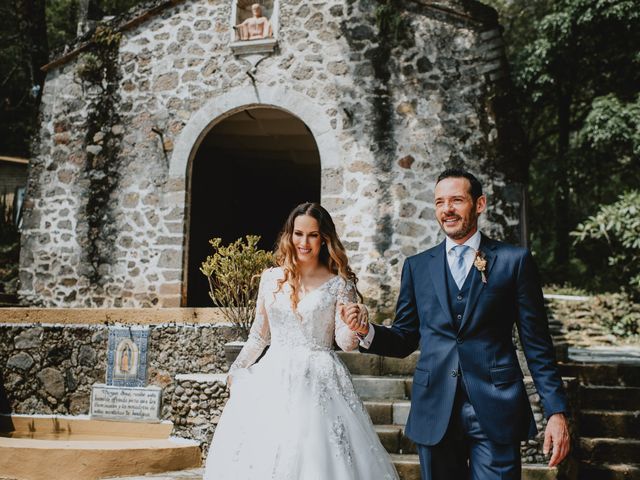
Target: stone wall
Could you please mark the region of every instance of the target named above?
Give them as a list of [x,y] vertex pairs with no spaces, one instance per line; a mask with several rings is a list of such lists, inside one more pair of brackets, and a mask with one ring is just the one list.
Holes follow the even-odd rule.
[[[463,165],[477,173],[485,185],[491,207],[481,226],[487,233],[513,241],[519,240],[521,151],[508,100],[509,85],[496,12],[472,0],[435,2],[406,0],[392,3],[386,18],[376,18],[378,3],[372,0],[280,1],[278,48],[253,70],[246,58],[234,56],[229,46],[231,0],[146,1],[147,11],[135,11],[109,24],[123,35],[116,55],[118,68],[106,80],[111,92],[105,101],[101,88],[82,80],[87,63],[86,53],[66,55],[49,65],[43,94],[40,138],[30,168],[21,251],[20,292],[23,303],[46,306],[91,307],[176,307],[182,302],[186,240],[190,162],[206,130],[230,112],[257,105],[283,109],[304,120],[317,141],[322,167],[322,202],[334,216],[365,295],[373,305],[385,311],[393,307],[403,258],[435,244],[441,237],[433,215],[432,199],[435,176],[446,167]],[[108,103],[110,115],[96,122],[99,101]],[[377,24],[394,25],[399,17],[399,29],[378,29]]]
[[[105,382],[108,329],[107,325],[84,325],[0,324],[0,369],[6,398],[5,407],[14,413],[29,414],[88,414],[92,384]],[[234,338],[231,327],[215,325],[163,324],[150,326],[148,362],[148,384],[163,387],[163,418],[175,421],[172,400],[174,393],[176,375],[188,373],[221,373],[227,370],[224,358],[224,342]]]
[[174,435],[181,437],[201,441],[202,458],[206,458],[213,435],[229,395],[225,379],[220,378],[220,375],[201,375],[179,375],[171,402],[171,413],[174,424]]
[[[6,322],[13,312],[21,309],[0,309],[0,413],[77,415],[88,414],[92,384],[105,382],[108,332],[109,325],[127,325],[108,321],[99,324],[99,314],[85,314],[92,323],[62,323],[64,314],[73,318],[79,314],[69,310],[62,314],[57,310],[22,310],[23,319],[31,315],[34,319],[59,315],[62,321],[58,324],[17,322]],[[178,321],[177,316],[174,322],[150,325],[148,360],[148,384],[161,387],[163,398],[162,418],[174,422],[173,435],[200,441],[204,458],[223,409],[229,396],[225,381],[226,364],[223,344],[236,337],[229,326],[217,323],[193,323]],[[545,463],[545,458],[542,453],[543,433],[546,425],[539,396],[530,377],[525,377],[525,384],[539,431],[537,438],[522,443],[521,451],[524,463]],[[571,402],[577,398],[577,381],[566,378],[565,385]],[[107,315],[118,316],[118,310],[107,310]],[[144,325],[145,314],[140,312],[140,319]],[[572,404],[572,413],[578,411]],[[575,417],[570,420],[575,426]]]

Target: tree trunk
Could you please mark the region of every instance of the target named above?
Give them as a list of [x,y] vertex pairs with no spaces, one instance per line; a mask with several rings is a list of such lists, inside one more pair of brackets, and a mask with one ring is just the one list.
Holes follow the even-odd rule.
[[571,101],[572,94],[567,90],[561,87],[558,102],[558,146],[556,164],[556,178],[558,182],[555,197],[556,221],[556,241],[554,255],[555,264],[557,269],[564,270],[569,262],[570,232],[570,196],[569,173],[570,166],[569,153]]
[[25,62],[28,69],[32,87],[36,97],[36,107],[35,112],[37,113],[43,87],[46,75],[41,69],[49,60],[49,51],[47,35],[47,30],[45,9],[46,0],[20,0],[16,2],[19,19],[19,28],[25,54]]
[[89,28],[88,26],[89,24],[88,19],[89,21],[88,13],[89,15],[89,6],[90,0],[78,0],[78,17],[77,32],[77,36],[81,36],[87,32]]

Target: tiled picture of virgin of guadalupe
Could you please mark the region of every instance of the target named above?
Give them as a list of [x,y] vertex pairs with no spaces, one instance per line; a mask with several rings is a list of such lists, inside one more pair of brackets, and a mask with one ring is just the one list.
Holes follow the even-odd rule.
[[128,375],[131,378],[135,378],[137,375],[139,355],[138,349],[134,342],[129,339],[121,339],[116,349],[114,376],[115,379],[126,379]]
[[109,332],[109,338],[107,364],[107,385],[115,386],[138,387],[146,387],[148,329],[111,328]]

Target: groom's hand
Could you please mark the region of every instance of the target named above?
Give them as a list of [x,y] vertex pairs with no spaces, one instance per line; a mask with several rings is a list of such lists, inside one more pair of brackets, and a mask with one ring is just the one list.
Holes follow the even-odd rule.
[[566,417],[563,413],[558,413],[551,416],[548,420],[544,438],[543,453],[547,456],[552,446],[552,455],[549,462],[549,467],[553,467],[559,464],[566,456],[569,452],[570,448],[570,438],[568,424]]
[[366,335],[369,331],[368,312],[365,306],[361,304],[352,303],[348,304],[341,304],[339,307],[342,321],[348,326],[350,330],[361,335]]

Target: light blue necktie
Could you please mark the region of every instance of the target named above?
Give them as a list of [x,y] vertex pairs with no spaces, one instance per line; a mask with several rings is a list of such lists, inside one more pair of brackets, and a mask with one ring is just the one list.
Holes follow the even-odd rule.
[[465,264],[465,253],[470,247],[466,245],[456,245],[452,249],[456,258],[451,266],[451,272],[454,279],[459,289],[461,289],[464,284],[467,274],[467,270]]

